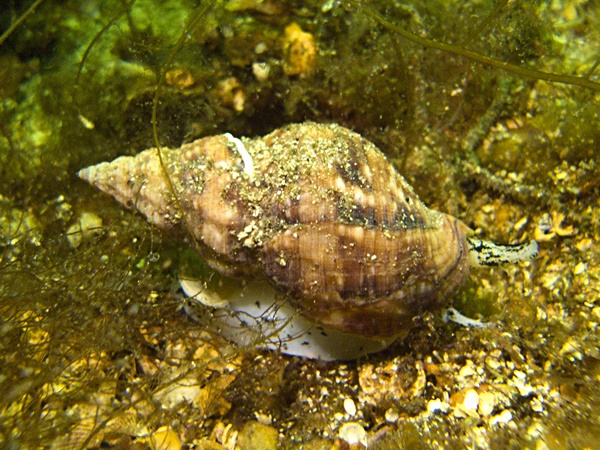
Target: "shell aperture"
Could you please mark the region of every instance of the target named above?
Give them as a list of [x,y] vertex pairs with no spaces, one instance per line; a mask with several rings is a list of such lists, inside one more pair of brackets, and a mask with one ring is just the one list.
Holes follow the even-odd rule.
[[[414,317],[425,311],[442,308],[467,275],[469,262],[478,261],[468,240],[469,228],[456,218],[427,208],[377,148],[359,135],[341,126],[304,123],[281,128],[261,138],[236,140],[229,135],[207,137],[174,149],[163,149],[163,157],[176,192],[170,192],[156,149],[146,150],[133,157],[122,157],[81,170],[79,176],[115,198],[127,207],[137,209],[152,223],[162,228],[186,230],[183,215],[198,244],[198,251],[214,269],[227,276],[268,281],[309,321],[342,332],[378,339],[386,339],[404,334],[411,326]],[[537,253],[537,244],[529,244],[528,250],[507,261],[526,259]],[[495,260],[502,261],[502,246],[496,246]],[[175,194],[182,211],[177,210]]]
[[208,315],[198,314],[196,309],[184,306],[189,315],[206,328],[242,347],[254,346],[279,351],[284,354],[326,361],[353,360],[370,353],[381,351],[393,342],[396,338],[379,339],[366,337],[350,333],[345,333],[313,323],[301,316],[289,302],[285,302],[268,282],[261,281],[250,282],[241,287],[228,288],[226,293],[211,288],[203,281],[180,278],[181,289],[188,297],[201,304],[211,308]]

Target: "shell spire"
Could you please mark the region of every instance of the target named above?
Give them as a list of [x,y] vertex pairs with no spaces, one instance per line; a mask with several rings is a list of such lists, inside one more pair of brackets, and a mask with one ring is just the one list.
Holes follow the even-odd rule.
[[147,217],[150,222],[162,228],[168,228],[174,223],[173,219],[176,215],[172,196],[169,190],[169,185],[165,175],[160,166],[160,160],[155,149],[151,151],[142,152],[135,157],[122,156],[111,162],[105,162],[82,169],[78,173],[79,177],[106,193],[111,195],[122,204],[131,209],[136,209]]

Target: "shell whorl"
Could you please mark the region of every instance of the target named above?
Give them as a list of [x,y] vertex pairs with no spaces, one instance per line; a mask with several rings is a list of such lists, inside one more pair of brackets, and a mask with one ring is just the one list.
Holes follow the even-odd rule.
[[[241,155],[236,143],[224,135],[203,138],[176,149],[164,149],[163,157],[176,191],[170,192],[156,149],[149,149],[133,157],[124,157],[79,171],[80,177],[113,196],[126,206],[137,209],[153,223],[162,228],[184,228],[182,213],[199,246],[199,251],[213,267],[227,275],[268,278],[279,290],[290,294],[290,299],[306,317],[318,323],[369,336],[392,336],[404,332],[414,316],[425,310],[442,306],[467,274],[468,248],[465,236],[469,230],[461,221],[423,206],[412,189],[374,145],[357,134],[340,126],[305,123],[285,127],[259,139],[241,139],[247,155]],[[181,211],[177,210],[173,194],[178,196]],[[249,156],[252,160],[252,172],[247,170]]]

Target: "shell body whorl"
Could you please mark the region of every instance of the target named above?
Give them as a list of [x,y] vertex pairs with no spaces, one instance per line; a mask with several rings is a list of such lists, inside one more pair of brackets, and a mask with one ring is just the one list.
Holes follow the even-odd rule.
[[[279,291],[285,292],[301,313],[312,321],[344,331],[374,337],[394,336],[404,333],[417,314],[443,306],[468,272],[467,226],[455,218],[429,209],[422,204],[412,189],[374,145],[357,134],[340,126],[307,123],[287,126],[259,139],[244,139],[243,143],[253,162],[252,172],[245,171],[243,158],[225,135],[204,138],[175,149],[164,149],[163,158],[176,192],[171,192],[155,148],[131,157],[123,157],[81,170],[80,176],[127,206],[138,210],[160,228],[189,228],[198,243],[200,253],[217,271],[230,276],[268,278]],[[174,195],[178,198],[181,210],[177,208]]]

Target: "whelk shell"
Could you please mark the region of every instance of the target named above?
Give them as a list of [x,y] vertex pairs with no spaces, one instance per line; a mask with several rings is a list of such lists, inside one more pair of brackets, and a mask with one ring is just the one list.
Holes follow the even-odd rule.
[[310,321],[339,331],[374,338],[390,338],[406,333],[418,314],[443,307],[467,275],[469,264],[495,264],[535,258],[538,248],[535,241],[519,246],[501,246],[467,237],[471,230],[457,218],[427,208],[377,148],[359,135],[341,126],[304,123],[287,126],[261,138],[239,140],[228,134],[203,138],[176,149],[163,149],[163,160],[176,192],[171,190],[156,149],[145,150],[133,157],[124,157],[81,170],[79,176],[128,207],[139,211],[160,228],[186,230],[194,235],[199,252],[214,269],[227,276],[268,281],[286,296],[296,309]]

